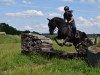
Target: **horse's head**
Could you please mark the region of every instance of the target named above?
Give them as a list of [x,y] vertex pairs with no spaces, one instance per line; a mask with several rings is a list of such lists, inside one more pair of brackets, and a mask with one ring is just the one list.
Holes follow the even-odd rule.
[[56,27],[56,24],[54,19],[48,19],[49,23],[48,24],[50,34],[53,34]]
[[52,20],[48,19],[49,21],[48,25],[50,34],[53,34],[54,31],[57,26],[58,30],[60,30],[64,24],[65,23],[64,19],[57,17],[53,17],[55,18],[50,19]]

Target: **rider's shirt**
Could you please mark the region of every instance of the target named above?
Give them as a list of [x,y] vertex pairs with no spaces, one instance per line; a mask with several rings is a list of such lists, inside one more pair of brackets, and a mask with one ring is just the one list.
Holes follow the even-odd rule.
[[68,19],[66,20],[69,21],[70,21],[72,16],[73,16],[71,12],[65,12],[63,16],[64,16],[64,20]]

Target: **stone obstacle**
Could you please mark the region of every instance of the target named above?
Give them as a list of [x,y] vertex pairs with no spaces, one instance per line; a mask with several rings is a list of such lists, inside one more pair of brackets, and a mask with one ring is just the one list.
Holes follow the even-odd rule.
[[94,47],[96,48],[89,47],[87,53],[87,59],[88,63],[92,65],[94,67],[100,67],[100,48],[98,47]]
[[45,37],[45,36],[40,35],[31,33],[22,33],[21,36],[21,41],[22,53],[27,53],[25,54],[30,53],[36,51],[51,51],[49,50],[53,49],[52,44],[53,44],[51,40],[50,39]]
[[32,53],[33,52],[37,52],[43,55],[50,56],[50,57],[54,56],[64,58],[70,58],[79,57],[83,57],[86,55],[84,54],[79,54],[76,52],[77,53],[74,52],[68,53],[61,51],[55,50],[53,49],[53,45],[52,40],[42,35],[30,33],[22,33],[21,36],[21,45],[22,51],[21,52],[25,54]]

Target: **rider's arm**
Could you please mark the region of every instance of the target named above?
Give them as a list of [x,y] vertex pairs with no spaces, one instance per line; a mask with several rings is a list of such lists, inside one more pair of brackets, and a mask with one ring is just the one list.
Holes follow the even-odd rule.
[[69,24],[70,23],[74,20],[72,15],[70,22],[69,20]]
[[70,23],[74,20],[73,15],[71,12],[69,13],[68,14],[70,18],[71,19],[67,22]]
[[67,20],[65,14],[65,12],[63,16],[64,18],[64,20],[67,24]]

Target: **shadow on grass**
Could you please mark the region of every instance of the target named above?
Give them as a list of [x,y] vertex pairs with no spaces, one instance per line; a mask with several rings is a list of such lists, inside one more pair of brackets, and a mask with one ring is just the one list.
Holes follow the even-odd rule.
[[70,52],[68,53],[64,51],[53,50],[45,51],[47,50],[42,51],[44,50],[40,51],[35,51],[31,52],[27,51],[22,51],[22,54],[29,55],[34,54],[32,53],[37,53],[44,57],[51,58],[55,57],[56,58],[69,59],[79,58],[83,58],[86,57],[86,54],[80,54],[76,52]]

